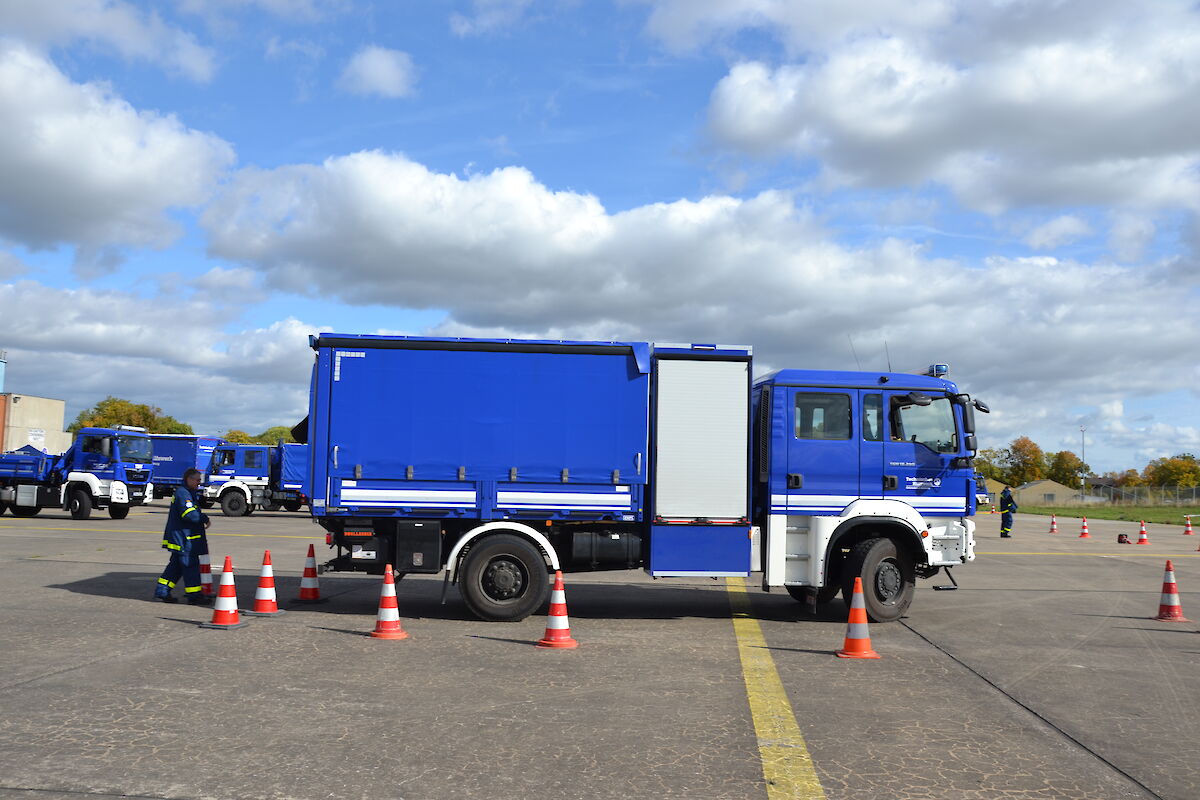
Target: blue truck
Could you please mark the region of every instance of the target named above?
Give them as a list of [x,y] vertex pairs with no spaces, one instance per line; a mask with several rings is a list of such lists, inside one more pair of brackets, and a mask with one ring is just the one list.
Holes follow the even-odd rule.
[[456,583],[468,608],[484,620],[520,620],[541,607],[548,597],[548,572],[642,568],[655,577],[744,576],[760,573],[764,589],[779,587],[811,606],[851,592],[854,577],[863,577],[868,614],[877,622],[901,618],[913,600],[915,581],[973,560],[975,410],[988,410],[945,378],[944,364],[922,374],[783,369],[752,381],[752,348],[711,344],[459,339],[322,333],[309,338],[316,355],[311,379],[309,416],[292,431],[311,451],[311,511],[335,552],[325,569],[378,573],[390,562],[399,574],[445,572],[445,586]]
[[219,503],[225,516],[247,516],[260,508],[267,511],[299,511],[309,502],[306,488],[309,462],[307,445],[281,442],[274,445],[224,443],[213,450],[204,498],[211,502]]
[[186,470],[196,468],[206,475],[209,471],[215,447],[226,444],[225,440],[218,437],[178,434],[151,434],[153,446],[154,476],[154,498],[172,497],[177,488],[183,486],[183,475]]
[[89,518],[94,508],[106,508],[112,519],[125,519],[131,507],[142,504],[153,495],[152,441],[143,428],[121,426],[116,428],[81,427],[68,451],[55,457],[29,448],[0,456],[0,514],[7,510],[17,517],[32,517],[44,508],[60,508],[70,511],[72,518],[80,520]]

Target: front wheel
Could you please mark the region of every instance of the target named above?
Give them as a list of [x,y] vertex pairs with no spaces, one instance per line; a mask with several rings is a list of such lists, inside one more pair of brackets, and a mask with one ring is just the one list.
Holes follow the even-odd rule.
[[121,520],[125,519],[128,515],[130,510],[130,506],[126,504],[110,504],[108,508],[109,515],[112,519]]
[[86,490],[77,488],[71,491],[68,507],[68,509],[73,519],[78,520],[85,520],[89,518],[91,514],[93,506],[91,495]]
[[230,517],[239,517],[247,514],[248,505],[244,496],[239,490],[230,490],[220,497],[220,502],[223,514]]
[[872,538],[856,544],[849,554],[842,572],[843,582],[843,597],[848,607],[852,601],[854,578],[861,576],[866,612],[872,622],[889,622],[901,619],[911,604],[915,591],[915,570],[910,556],[898,549],[895,542],[886,538]]
[[474,614],[485,620],[515,622],[525,619],[547,601],[549,590],[548,572],[541,552],[524,538],[510,534],[494,534],[474,545],[465,557],[459,583],[465,603]]

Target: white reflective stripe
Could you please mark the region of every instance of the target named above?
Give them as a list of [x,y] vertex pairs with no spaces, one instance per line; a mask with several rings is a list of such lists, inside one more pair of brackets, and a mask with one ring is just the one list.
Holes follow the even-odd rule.
[[381,597],[396,597],[395,587],[393,583],[384,583],[381,593]]
[[869,639],[868,625],[865,623],[849,623],[847,631],[846,638],[853,639]]
[[223,571],[221,574],[221,578],[220,585],[225,586],[231,586],[235,585],[234,576],[233,572],[227,572]]
[[273,577],[273,566],[270,564],[264,564],[260,573],[260,577]]
[[378,501],[391,501],[396,502],[405,501],[409,504],[430,503],[440,502],[447,505],[458,504],[474,504],[477,496],[476,491],[442,490],[393,490],[371,489],[343,489],[341,493],[342,503],[356,500],[365,502]]
[[498,505],[515,504],[538,505],[548,503],[563,505],[608,505],[621,508],[628,508],[632,501],[631,496],[626,494],[600,493],[550,492],[531,492],[499,491],[497,495]]
[[318,588],[318,579],[315,577],[302,577],[300,585],[301,588]]
[[560,616],[549,616],[547,620],[547,629],[552,630],[569,630],[569,618],[565,615]]
[[275,600],[276,596],[275,589],[272,587],[257,587],[255,595],[255,600]]
[[311,568],[316,569],[316,561],[315,557],[307,557],[305,561],[305,568]]
[[237,611],[237,597],[230,597],[218,596],[214,604],[214,611]]
[[398,622],[400,618],[398,612],[398,608],[380,608],[378,613],[377,620],[386,622],[393,621]]
[[202,565],[211,565],[210,557],[208,554],[198,555],[198,563]]
[[552,590],[550,601],[551,604],[565,604],[566,602],[564,590]]
[[851,609],[865,609],[865,602],[864,595],[860,593],[853,593],[852,598]]
[[1179,595],[1174,593],[1170,594],[1163,593],[1160,603],[1162,605],[1168,605],[1177,606],[1181,605]]

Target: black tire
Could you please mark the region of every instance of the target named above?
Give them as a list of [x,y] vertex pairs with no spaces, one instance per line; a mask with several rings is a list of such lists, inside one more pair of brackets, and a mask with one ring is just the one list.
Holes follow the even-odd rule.
[[210,509],[215,505],[214,501],[206,497],[202,497],[199,502],[200,507],[205,510]]
[[114,503],[109,505],[108,510],[110,518],[120,520],[126,519],[130,511],[130,506],[127,504],[116,504]]
[[80,488],[76,488],[71,491],[68,504],[68,509],[73,519],[78,520],[85,520],[90,517],[93,507],[92,499],[90,494],[87,490]]
[[6,502],[0,502],[0,517],[7,511],[9,506]]
[[246,506],[246,511],[244,512],[244,516],[248,516],[254,513],[259,507],[254,504],[250,504]]
[[911,604],[915,591],[915,568],[908,554],[898,549],[894,541],[886,538],[872,538],[856,544],[848,555],[842,572],[843,584],[843,597],[848,607],[852,602],[854,577],[861,577],[867,615],[872,622],[889,622],[898,620],[904,615]]
[[547,568],[541,552],[524,538],[509,534],[494,534],[473,545],[464,560],[459,580],[460,590],[468,608],[482,620],[516,622],[524,619],[539,609],[548,600],[549,582]]
[[244,496],[239,490],[229,490],[220,497],[220,504],[222,509],[222,513],[226,516],[235,517],[245,516],[248,512],[248,505]]
[[278,503],[273,501],[264,502],[261,506],[261,510],[268,512],[275,512],[281,510],[282,506]]
[[293,512],[297,512],[301,510],[303,506],[302,501],[296,500],[288,500],[283,503],[283,506],[286,511]]
[[41,508],[39,507],[13,506],[9,509],[14,517],[23,518],[27,518],[35,516],[40,512]]
[[[836,597],[841,590],[841,585],[820,587],[817,591],[817,606],[826,604]],[[812,587],[798,586],[785,586],[786,591],[795,600],[802,603],[806,603],[806,594]]]

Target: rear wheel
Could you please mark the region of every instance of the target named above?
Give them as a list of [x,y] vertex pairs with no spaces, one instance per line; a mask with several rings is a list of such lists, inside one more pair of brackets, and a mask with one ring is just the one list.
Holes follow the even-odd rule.
[[0,502],[0,517],[8,510],[8,504],[5,502]]
[[220,502],[222,511],[225,516],[236,517],[243,516],[247,514],[248,505],[244,496],[239,490],[230,490],[220,497]]
[[855,545],[848,556],[843,571],[843,595],[848,607],[852,601],[854,578],[861,576],[865,606],[869,619],[874,622],[888,622],[900,619],[911,604],[915,591],[915,570],[911,559],[906,552],[898,550],[895,542],[886,538],[871,538]]
[[302,502],[298,500],[288,500],[283,503],[283,507],[290,512],[299,512],[303,506]]
[[25,518],[32,517],[38,514],[42,508],[36,507],[19,506],[13,505],[10,509],[12,514],[14,517]]
[[274,501],[267,501],[262,504],[261,509],[267,512],[275,512],[281,510],[281,505]]
[[73,519],[80,520],[84,520],[89,518],[91,514],[93,506],[91,495],[85,489],[77,488],[71,491],[68,505],[68,509]]
[[126,504],[110,504],[108,508],[109,515],[112,519],[121,520],[125,519],[128,515],[130,510],[130,506]]
[[465,558],[460,579],[460,587],[465,603],[473,613],[485,620],[514,622],[522,620],[534,612],[547,600],[549,585],[547,569],[541,552],[524,538],[510,534],[495,534],[474,545]]

